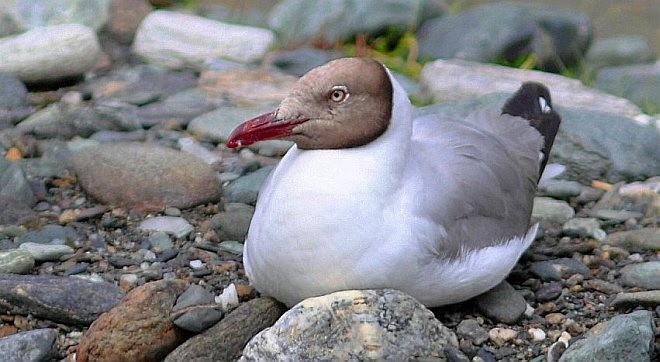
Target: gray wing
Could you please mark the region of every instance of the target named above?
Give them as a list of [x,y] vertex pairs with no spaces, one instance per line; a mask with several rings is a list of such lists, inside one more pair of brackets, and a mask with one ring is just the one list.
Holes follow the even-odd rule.
[[417,168],[416,179],[410,181],[417,189],[415,210],[418,214],[444,226],[447,232],[447,238],[438,241],[438,252],[447,256],[454,256],[464,251],[505,242],[516,236],[522,236],[527,232],[539,170],[539,153],[543,145],[542,136],[523,118],[500,114],[499,110],[477,111],[461,121],[442,119],[433,115],[421,117],[414,121],[412,144],[412,167]]

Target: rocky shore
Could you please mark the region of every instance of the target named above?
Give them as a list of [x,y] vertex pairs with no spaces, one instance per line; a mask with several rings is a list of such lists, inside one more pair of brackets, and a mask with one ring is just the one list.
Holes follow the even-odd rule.
[[[146,0],[70,0],[58,2],[16,1],[0,9],[0,349],[9,361],[191,361],[222,360],[420,358],[455,361],[651,361],[660,355],[660,122],[660,63],[642,38],[594,39],[589,18],[581,12],[507,4],[490,4],[453,14],[443,1],[339,1],[335,2],[283,0],[270,11],[242,17],[225,5],[157,9]],[[412,97],[425,102],[415,112],[462,116],[481,106],[497,107],[525,80],[547,83],[563,122],[549,162],[564,166],[564,172],[540,183],[532,220],[541,224],[537,238],[506,281],[487,293],[460,304],[429,310],[404,293],[393,290],[346,291],[307,300],[289,310],[273,299],[262,297],[249,284],[242,265],[242,250],[260,186],[291,143],[268,141],[234,152],[223,144],[235,125],[275,107],[299,75],[342,54],[335,44],[359,37],[376,37],[395,26],[416,35],[421,67],[417,80],[396,73]],[[552,72],[586,61],[595,73],[593,87]],[[534,55],[539,71],[510,68],[492,63]]]

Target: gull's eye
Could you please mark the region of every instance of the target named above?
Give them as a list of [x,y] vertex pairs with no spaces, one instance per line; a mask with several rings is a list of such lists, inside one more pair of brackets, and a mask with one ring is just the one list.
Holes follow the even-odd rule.
[[539,100],[539,105],[541,109],[542,113],[549,113],[551,112],[551,108],[548,103],[544,97],[539,97],[538,102]]
[[330,91],[328,94],[328,99],[336,103],[339,103],[344,101],[348,98],[349,94],[347,88],[344,86],[334,86]]

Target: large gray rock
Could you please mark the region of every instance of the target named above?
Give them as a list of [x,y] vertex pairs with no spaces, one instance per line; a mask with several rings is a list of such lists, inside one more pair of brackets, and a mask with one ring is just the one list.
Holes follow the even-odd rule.
[[541,8],[518,4],[487,4],[470,9],[456,15],[437,18],[426,22],[419,31],[420,56],[427,59],[448,58],[457,58],[481,62],[491,62],[507,60],[512,62],[532,54],[538,59],[539,65],[544,69],[558,70],[562,67],[575,65],[583,56],[591,40],[592,30],[589,18],[585,14],[571,10]]
[[660,113],[660,61],[654,64],[644,65],[633,65],[603,68],[597,72],[593,85],[597,88],[611,94],[628,99],[635,103],[647,113],[652,114]]
[[57,360],[57,349],[55,344],[59,332],[55,329],[45,328],[32,330],[14,334],[6,337],[0,338],[0,351],[2,351],[2,359],[8,361],[33,362],[38,362],[50,360]]
[[495,321],[510,324],[515,324],[520,317],[524,314],[527,305],[525,300],[522,295],[515,290],[508,282],[503,281],[490,290],[474,298],[477,306],[482,313],[487,317]]
[[92,69],[98,61],[101,51],[97,37],[93,30],[85,26],[76,24],[65,24],[36,28],[21,34],[0,39],[0,72],[9,72],[23,81],[32,83],[56,80],[67,77],[79,76]]
[[621,281],[623,285],[634,287],[639,287],[647,289],[660,289],[660,261],[652,261],[636,264],[630,264],[621,269]]
[[341,0],[328,2],[323,0],[284,0],[272,9],[268,22],[270,27],[276,31],[282,43],[289,46],[311,43],[333,44],[338,41],[347,39],[358,34],[374,35],[390,27],[395,27],[401,30],[414,29],[425,19],[431,16],[439,16],[443,11],[442,6],[432,0]]
[[571,344],[561,357],[559,362],[610,361],[650,361],[653,349],[655,330],[652,313],[646,310],[642,310],[628,314],[615,316],[611,320],[598,324],[587,333],[587,338],[581,339]]
[[198,67],[215,58],[223,58],[243,63],[250,63],[261,59],[274,42],[274,35],[270,30],[244,26],[228,24],[200,17],[168,11],[155,11],[146,17],[142,22],[135,36],[133,47],[134,52],[149,62],[169,68],[182,68],[188,66]]
[[652,62],[655,58],[652,48],[649,44],[642,36],[636,35],[623,35],[614,37],[601,39],[595,39],[593,44],[590,48],[586,55],[586,60],[592,67],[615,66]]
[[119,303],[124,294],[122,290],[110,283],[104,282],[93,282],[73,277],[61,277],[46,275],[22,275],[0,274],[0,312],[7,312],[14,314],[31,315],[61,323],[79,325],[89,325],[101,314],[109,310]]
[[608,113],[636,119],[641,122],[650,122],[649,117],[643,113],[636,105],[625,99],[607,94],[585,86],[578,80],[554,74],[530,70],[519,69],[489,64],[484,64],[456,59],[449,60],[436,60],[425,65],[420,76],[420,83],[434,100],[438,102],[454,101],[466,98],[472,98],[492,93],[504,93],[511,94],[519,88],[522,82],[529,81],[535,81],[545,84],[551,91],[553,103],[566,108],[578,108]]
[[245,347],[241,361],[286,360],[376,360],[389,359],[393,360],[428,359],[446,361],[444,348],[458,346],[457,338],[454,333],[441,324],[428,309],[411,297],[399,291],[389,289],[379,290],[344,291],[304,300],[283,315],[274,325],[255,336]]
[[21,30],[26,30],[44,26],[74,23],[84,25],[91,28],[95,31],[99,30],[108,22],[110,0],[60,0],[56,1],[46,0],[6,0],[5,11],[10,15]]
[[[115,143],[86,148],[74,155],[74,168],[84,189],[101,202],[141,208],[149,210],[161,210],[168,206],[184,208],[219,200],[221,192],[221,186],[212,168],[192,155],[179,151],[152,144],[126,143]],[[123,182],[116,182],[119,178]]]
[[187,130],[199,138],[205,140],[215,142],[225,142],[233,130],[240,124],[247,120],[262,114],[272,111],[277,106],[273,104],[268,104],[260,106],[236,107],[220,107],[214,110],[196,117],[189,124]]

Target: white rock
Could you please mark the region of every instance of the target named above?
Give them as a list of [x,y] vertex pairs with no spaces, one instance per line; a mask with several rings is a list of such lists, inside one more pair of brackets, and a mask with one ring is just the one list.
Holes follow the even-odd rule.
[[207,149],[194,139],[187,137],[178,139],[178,143],[181,150],[191,154],[202,160],[205,163],[211,165],[220,163],[223,158]]
[[221,294],[215,297],[215,301],[217,304],[221,304],[224,310],[227,310],[239,304],[238,294],[234,283],[232,283],[226,287]]
[[532,328],[528,329],[529,336],[530,335],[533,342],[539,342],[544,341],[546,337],[546,333],[542,330],[538,328]]
[[197,259],[189,261],[189,265],[194,269],[199,269],[203,267],[204,265],[204,264],[201,260]]
[[0,72],[8,72],[25,82],[35,82],[56,80],[61,78],[81,75],[90,70],[95,66],[101,53],[101,49],[97,37],[93,30],[85,26],[76,24],[59,25],[37,28],[21,34],[0,39]]
[[537,81],[543,83],[551,89],[553,103],[566,107],[580,108],[598,111],[606,112],[639,120],[638,116],[644,113],[639,108],[629,100],[611,95],[582,85],[580,81],[554,74],[537,71],[517,69],[503,66],[450,59],[452,60],[437,60],[425,65],[420,76],[420,83],[436,100],[445,102],[465,98],[470,98],[498,92],[511,93],[515,92],[523,81]]
[[215,58],[223,58],[243,63],[248,63],[261,59],[274,42],[274,35],[272,31],[266,29],[228,24],[196,16],[168,11],[154,11],[144,19],[137,31],[133,46],[133,51],[151,63],[174,69],[186,66],[200,67],[205,63]]
[[12,19],[21,30],[26,30],[44,26],[75,23],[87,26],[96,31],[100,30],[107,22],[109,18],[110,0],[2,0],[5,5],[5,10]]
[[184,219],[180,217],[162,216],[147,219],[141,222],[138,228],[142,230],[151,231],[161,231],[179,238],[185,237],[194,230],[194,227]]
[[489,338],[492,342],[499,346],[501,346],[517,337],[517,333],[515,330],[507,328],[501,328],[497,327],[492,329],[488,331]]

